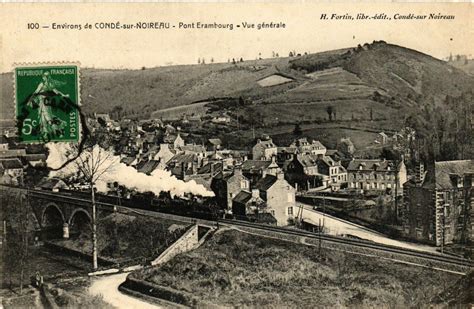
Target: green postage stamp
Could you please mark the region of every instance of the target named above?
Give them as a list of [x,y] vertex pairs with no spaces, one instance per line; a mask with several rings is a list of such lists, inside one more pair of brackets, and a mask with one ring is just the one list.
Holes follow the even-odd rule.
[[15,89],[16,111],[17,124],[21,141],[28,143],[65,142],[77,142],[80,138],[79,87],[79,67],[76,65],[40,65],[36,66],[22,66],[16,67],[14,72],[15,80]]

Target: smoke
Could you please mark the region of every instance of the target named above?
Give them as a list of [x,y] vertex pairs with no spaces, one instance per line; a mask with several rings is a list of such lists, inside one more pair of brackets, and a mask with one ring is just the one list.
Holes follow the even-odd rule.
[[[81,153],[78,158],[59,170],[50,172],[50,177],[70,177],[78,174],[80,162],[85,162],[87,166],[92,166],[94,161],[97,162],[98,158],[103,159],[96,170],[96,174],[102,174],[99,178],[95,180],[96,186],[99,192],[107,192],[107,183],[111,183],[115,182],[128,188],[143,192],[150,191],[157,195],[161,192],[169,192],[173,196],[182,196],[186,193],[207,197],[214,196],[213,192],[209,191],[202,185],[197,183],[193,180],[186,182],[178,179],[168,171],[156,169],[151,175],[140,173],[134,168],[126,165],[120,162],[120,157],[114,155],[110,152],[103,149],[96,145],[92,150]],[[74,157],[75,150],[71,145],[63,143],[59,144],[48,143],[49,155],[46,162],[48,167],[52,169],[56,169],[60,167],[69,159]]]

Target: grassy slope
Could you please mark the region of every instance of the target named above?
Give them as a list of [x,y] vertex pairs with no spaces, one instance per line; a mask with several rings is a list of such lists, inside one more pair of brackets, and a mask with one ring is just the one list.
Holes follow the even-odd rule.
[[424,269],[371,258],[324,250],[321,255],[316,248],[264,238],[235,231],[226,231],[217,234],[200,248],[194,251],[180,255],[161,267],[144,270],[133,274],[135,277],[180,290],[188,292],[204,300],[223,306],[280,307],[307,308],[311,307],[358,306],[369,307],[391,306],[402,307],[415,306],[428,303],[432,297],[453,283],[459,277]]

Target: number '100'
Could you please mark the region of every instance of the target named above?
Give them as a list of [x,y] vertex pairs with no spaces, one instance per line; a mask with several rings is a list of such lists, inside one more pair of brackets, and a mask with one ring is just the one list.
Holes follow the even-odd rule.
[[27,29],[39,29],[39,23],[28,23],[27,25]]

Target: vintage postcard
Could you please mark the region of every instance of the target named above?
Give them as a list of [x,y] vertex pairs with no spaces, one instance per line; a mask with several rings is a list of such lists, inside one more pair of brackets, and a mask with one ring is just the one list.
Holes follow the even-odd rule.
[[414,307],[419,308],[471,308],[474,304],[474,7],[473,3],[323,2],[233,2],[189,3],[0,3],[0,308],[338,308]]

